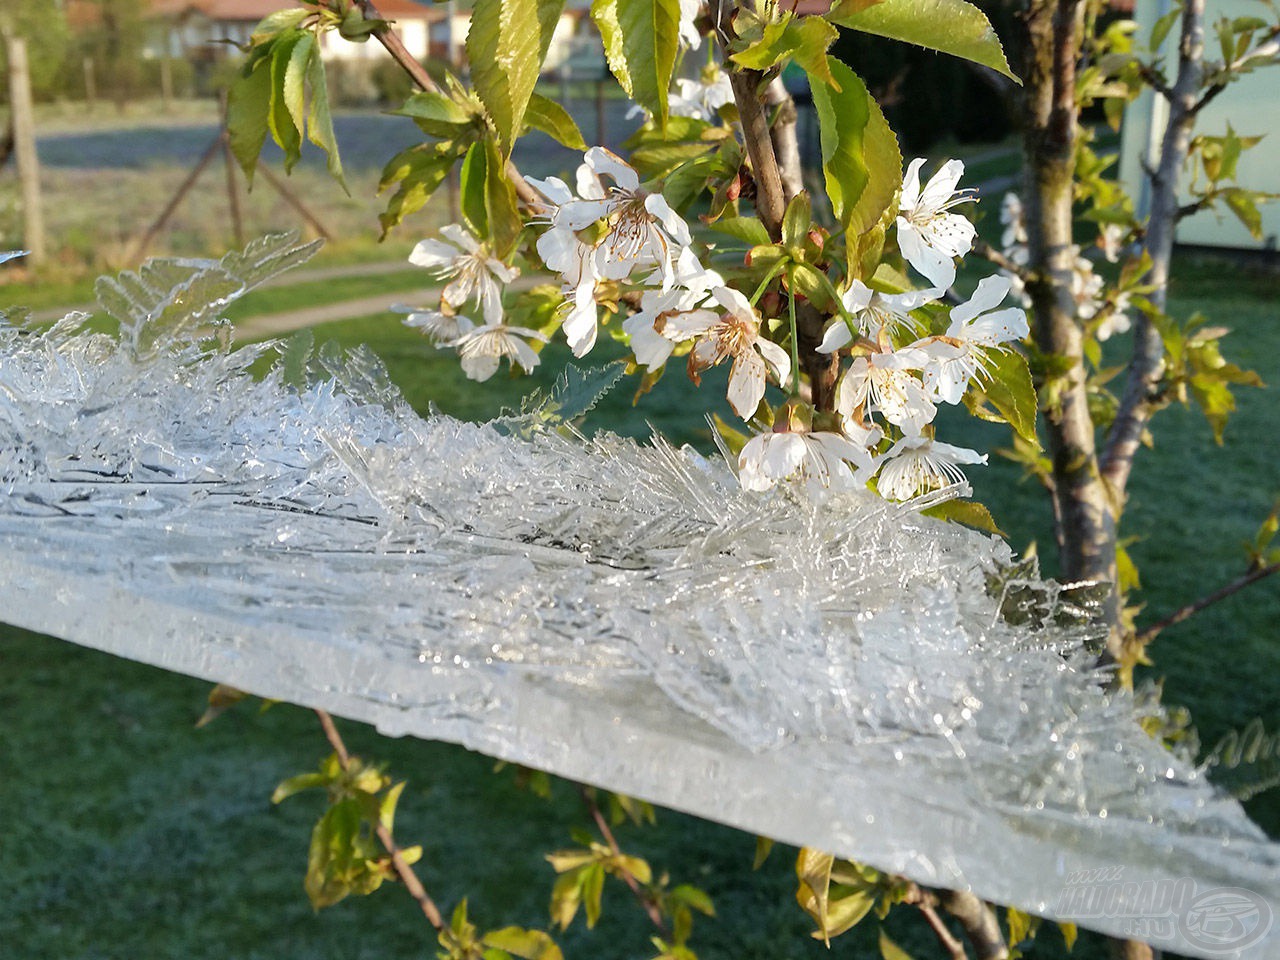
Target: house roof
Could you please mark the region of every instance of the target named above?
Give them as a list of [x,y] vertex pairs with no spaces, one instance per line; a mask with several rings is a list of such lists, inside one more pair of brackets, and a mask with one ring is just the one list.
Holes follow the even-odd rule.
[[[151,14],[161,16],[174,16],[196,11],[213,21],[256,21],[291,5],[287,0],[150,0]],[[375,0],[374,6],[382,17],[393,20],[416,19],[436,20],[443,16],[443,12],[410,0]]]

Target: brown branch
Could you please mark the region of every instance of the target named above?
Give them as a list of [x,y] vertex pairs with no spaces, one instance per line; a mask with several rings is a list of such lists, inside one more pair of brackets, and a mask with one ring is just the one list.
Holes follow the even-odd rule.
[[800,157],[797,130],[799,114],[793,98],[780,77],[776,76],[766,87],[763,96],[763,101],[773,111],[773,118],[770,124],[770,136],[781,179],[785,201],[788,202],[804,190],[803,168]]
[[[412,897],[416,900],[429,923],[438,931],[445,929],[444,920],[438,908],[423,886],[413,869],[404,859],[389,830],[379,822],[375,827],[375,834],[390,856],[394,870]],[[329,713],[320,709],[314,709],[327,738],[332,746],[344,771],[348,769],[351,757]]]
[[[1145,281],[1154,288],[1150,300],[1161,311],[1167,302],[1167,287],[1179,206],[1177,191],[1179,173],[1189,149],[1203,65],[1205,0],[1188,0],[1183,8],[1177,76],[1170,97],[1170,114],[1161,145],[1159,163],[1151,178],[1151,211],[1144,246],[1153,263]],[[1164,350],[1161,335],[1144,311],[1135,317],[1133,355],[1116,416],[1107,435],[1099,461],[1102,474],[1118,496],[1122,496],[1146,427],[1158,404],[1157,388],[1163,366]]]
[[944,949],[953,960],[969,960],[962,943],[953,935],[936,909],[939,902],[936,893],[912,883],[903,901],[916,907],[921,913]]
[[940,890],[940,904],[960,923],[976,952],[978,960],[1007,960],[1009,953],[994,910],[974,894],[966,891]]
[[987,241],[979,239],[975,241],[971,252],[1020,279],[1025,283],[1033,277],[1033,272],[1024,265],[1017,263],[1001,252],[992,247]]
[[734,3],[721,3],[715,29],[721,40],[724,63],[728,70],[742,131],[756,186],[755,203],[758,215],[771,238],[779,240],[786,204],[786,196],[769,125],[760,97],[760,89],[764,76],[763,72],[732,67],[728,45],[736,36],[733,20]]
[[[621,876],[664,939],[670,935],[657,904],[642,888],[634,876],[624,866],[621,870]],[[598,830],[615,857],[621,857],[622,851],[590,789],[584,785],[578,785],[579,792],[591,815]]]
[[1280,571],[1280,562],[1256,568],[1230,582],[1212,593],[1182,607],[1138,633],[1135,639],[1140,644],[1145,645],[1166,629],[1188,619],[1208,607],[1271,575]]
[[[440,94],[440,89],[422,64],[415,59],[405,46],[398,33],[388,26],[374,30],[373,34],[396,62],[422,91]],[[506,163],[506,175],[513,185],[520,200],[528,206],[538,206],[542,200],[541,196],[527,181],[509,158]],[[371,0],[357,0],[366,19],[383,19]]]

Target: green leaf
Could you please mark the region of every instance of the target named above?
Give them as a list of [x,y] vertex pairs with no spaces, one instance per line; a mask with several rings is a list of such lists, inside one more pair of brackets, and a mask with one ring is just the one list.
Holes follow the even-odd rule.
[[1063,936],[1066,945],[1069,951],[1073,949],[1075,943],[1078,936],[1078,929],[1076,923],[1064,922],[1058,922],[1058,926]]
[[476,0],[466,40],[467,57],[472,67],[472,82],[496,129],[503,158],[509,156],[515,139],[522,129],[525,113],[539,74],[543,56],[563,4],[563,0]]
[[475,236],[483,238],[489,234],[488,214],[486,200],[487,154],[482,142],[476,142],[468,150],[462,164],[460,176],[460,212],[465,223]]
[[659,126],[665,130],[668,117],[668,94],[677,53],[680,12],[679,0],[592,0],[591,16],[601,34],[609,67],[628,95],[657,118]]
[[756,836],[756,843],[755,852],[753,860],[753,870],[758,870],[763,864],[771,853],[775,842],[770,838],[762,836]]
[[204,727],[226,711],[249,696],[243,691],[225,684],[217,684],[210,692],[208,696],[208,706],[194,726],[198,729]]
[[391,113],[416,119],[434,120],[452,124],[460,124],[470,122],[473,116],[464,106],[445,94],[435,91],[414,91],[400,108]]
[[546,932],[539,930],[528,930],[513,926],[486,933],[481,940],[487,946],[499,949],[523,960],[562,960],[562,952],[555,942]]
[[834,57],[828,57],[829,68],[840,84],[839,91],[824,84],[812,84],[813,99],[819,122],[823,171],[833,212],[850,235],[860,235],[872,229],[892,202],[901,184],[902,172],[901,154],[895,137],[878,105],[860,78],[846,65]]
[[1156,52],[1164,42],[1174,24],[1180,19],[1182,12],[1182,4],[1175,4],[1172,9],[1157,20],[1152,29],[1149,45],[1151,51]]
[[891,939],[888,936],[882,928],[879,932],[879,949],[883,960],[912,960],[911,956]]
[[270,42],[276,35],[299,26],[305,18],[311,15],[312,11],[305,8],[295,8],[275,12],[262,19],[255,27],[250,36],[250,45],[257,46]]
[[581,878],[582,896],[588,929],[593,929],[601,916],[603,886],[606,874],[603,865],[599,863],[594,863],[583,869]]
[[323,773],[312,772],[294,776],[283,781],[275,788],[271,798],[272,804],[277,804],[302,791],[309,789],[326,786],[329,780]]
[[231,85],[228,91],[227,114],[227,130],[230,148],[251,186],[256,166],[268,133],[272,93],[271,60],[269,56],[262,56],[247,62],[241,74]]
[[342,186],[343,190],[349,194],[340,159],[329,106],[324,63],[318,52],[307,60],[307,81],[311,91],[311,103],[307,123],[307,134],[310,141],[327,153],[327,165],[330,175]]
[[388,202],[387,208],[379,217],[383,237],[407,216],[421,208],[444,180],[458,158],[457,146],[452,143],[438,144],[420,144],[399,153],[384,168],[378,189],[379,193],[397,184],[397,189]]
[[732,217],[718,220],[710,225],[713,230],[743,241],[753,246],[764,246],[771,242],[767,231],[761,221],[754,217]]
[[486,140],[481,143],[486,155],[485,184],[485,204],[489,228],[487,234],[479,234],[490,239],[495,256],[505,260],[514,248],[523,225],[519,212],[518,201],[513,185],[506,174],[506,159],[495,140]]
[[586,151],[586,143],[576,123],[566,109],[555,101],[534,92],[528,103],[524,118],[528,126],[541,131],[572,150]]
[[832,22],[860,31],[894,39],[955,56],[989,67],[1018,82],[1018,78],[1012,73],[999,40],[985,14],[975,6],[963,0],[885,0],[859,11],[849,13],[839,9],[828,17]]
[[1228,188],[1222,195],[1228,207],[1246,228],[1254,239],[1262,239],[1262,221],[1261,214],[1256,201],[1258,195],[1250,191],[1240,188]]
[[808,194],[802,191],[792,199],[785,210],[782,228],[782,244],[793,252],[793,257],[802,254],[807,235],[812,225],[811,204]]
[[272,92],[269,119],[271,134],[284,153],[284,167],[288,174],[300,158],[302,131],[305,125],[304,79],[309,56],[314,50],[314,36],[308,32],[297,30],[281,36],[272,44],[271,86]]
[[966,395],[966,405],[970,403],[969,394],[974,394],[979,401],[984,400],[990,403],[1024,440],[1038,446],[1035,427],[1037,406],[1036,393],[1026,359],[1014,350],[992,351],[986,353],[989,382],[972,386]]
[[766,22],[761,37],[745,49],[731,56],[731,60],[743,67],[763,72],[782,62],[793,60],[807,72],[839,90],[839,83],[829,70],[827,59],[827,51],[838,35],[838,30],[821,17],[790,15],[781,20]]
[[[988,508],[984,505],[975,501],[952,499],[920,511],[925,515],[947,521],[961,523],[979,530],[996,534],[1000,536],[1007,536],[996,523]],[[1017,943],[1011,939],[1011,943]]]

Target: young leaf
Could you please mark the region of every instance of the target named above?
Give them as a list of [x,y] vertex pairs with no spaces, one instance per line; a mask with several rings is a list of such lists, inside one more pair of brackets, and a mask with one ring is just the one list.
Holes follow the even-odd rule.
[[963,0],[884,0],[856,12],[837,11],[828,17],[834,23],[864,32],[895,39],[969,60],[991,68],[1017,82],[1018,78],[1012,73],[999,40],[985,14],[977,7]]
[[1022,355],[1013,350],[997,351],[987,351],[989,379],[979,387],[973,386],[966,394],[966,404],[969,405],[969,393],[976,394],[979,402],[984,399],[992,404],[1000,414],[1025,441],[1038,445],[1035,429],[1036,409],[1036,395],[1027,361]]
[[[514,141],[521,131],[527,106],[534,89],[550,34],[543,36],[544,29],[553,30],[564,0],[477,0],[466,40],[466,51],[472,67],[472,82],[496,129],[503,157],[509,156]],[[544,6],[548,21],[544,22]]]
[[768,232],[759,219],[752,217],[732,217],[718,220],[710,225],[712,229],[745,242],[753,246],[764,246],[770,243]]
[[510,180],[506,175],[506,158],[500,151],[498,143],[493,140],[486,140],[481,143],[486,155],[485,182],[485,205],[488,222],[488,232],[479,236],[486,236],[490,239],[496,256],[505,259],[514,247],[523,225],[519,213],[517,196]]
[[465,224],[477,237],[486,237],[489,232],[487,205],[485,199],[487,172],[487,156],[483,143],[477,142],[468,149],[462,164],[460,176],[460,211]]
[[482,937],[483,945],[501,950],[523,960],[562,960],[562,951],[545,931],[537,930],[528,930],[513,926],[487,933]]
[[657,118],[660,127],[665,129],[668,117],[668,94],[677,53],[680,12],[679,0],[592,0],[591,15],[602,37],[609,67],[628,95]]
[[911,956],[894,942],[885,932],[882,928],[879,932],[879,949],[883,960],[912,960]]
[[327,153],[327,166],[330,174],[349,195],[349,190],[346,184],[333,127],[329,105],[324,64],[319,52],[315,50],[308,60],[306,78],[311,91],[311,103],[307,123],[307,134],[310,141]]
[[230,148],[251,186],[257,162],[268,134],[270,109],[272,94],[271,59],[269,55],[250,57],[240,76],[229,87],[227,106],[227,130]]
[[976,529],[1002,536],[1007,536],[998,526],[987,507],[975,501],[952,499],[920,511],[925,515],[948,521],[961,523]]
[[786,60],[793,60],[808,73],[839,90],[839,82],[830,72],[827,61],[827,51],[838,35],[838,31],[821,17],[806,16],[802,17],[790,16],[785,19],[766,23],[761,37],[744,50],[731,56],[734,62],[749,69],[765,71]]
[[[280,36],[272,43],[270,128],[273,138],[283,151],[286,174],[291,171],[300,158],[301,137],[305,121],[304,79],[308,54],[314,47],[314,38],[308,31],[296,30]],[[299,52],[298,59],[294,57],[295,50]]]
[[406,216],[420,209],[444,180],[456,161],[458,154],[455,144],[446,142],[442,144],[420,144],[399,153],[384,168],[378,189],[380,193],[393,185],[397,185],[396,191],[388,202],[386,210],[379,216],[383,237]]
[[860,78],[846,65],[834,57],[828,57],[829,69],[839,82],[839,90],[821,83],[812,85],[813,100],[819,121],[823,171],[833,212],[850,235],[859,235],[870,230],[893,201],[902,179],[901,154],[895,137],[878,105]]
[[572,150],[586,151],[586,143],[575,121],[565,108],[555,101],[535,93],[531,97],[527,106],[524,119],[528,126],[541,131]]

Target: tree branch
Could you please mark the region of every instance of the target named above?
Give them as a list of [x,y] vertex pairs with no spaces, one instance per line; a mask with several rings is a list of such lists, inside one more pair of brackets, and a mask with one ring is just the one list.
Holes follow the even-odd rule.
[[[623,868],[621,876],[664,939],[668,938],[670,934],[658,906],[651,897],[647,895],[633,875]],[[623,854],[618,843],[591,791],[587,786],[578,784],[579,792],[598,830],[613,854],[619,857]]]
[[[375,833],[379,841],[390,856],[394,870],[412,897],[416,900],[429,923],[438,931],[445,929],[444,920],[438,908],[423,886],[413,869],[404,859],[389,830],[380,823],[375,825]],[[327,738],[333,748],[344,771],[348,769],[350,762],[350,755],[329,713],[320,709],[314,709]]]
[[978,960],[1008,960],[1009,952],[994,911],[976,895],[966,891],[945,890],[940,892],[940,904],[960,923],[976,952]]
[[787,199],[769,125],[758,91],[764,78],[763,72],[732,67],[728,47],[736,35],[733,21],[734,3],[720,3],[716,29],[721,41],[723,57],[738,110],[741,127],[756,186],[755,203],[758,215],[771,238],[779,240]]
[[1188,619],[1206,608],[1275,573],[1280,571],[1280,561],[1253,569],[1213,592],[1180,608],[1171,614],[1142,630],[1135,638],[1138,643],[1145,645],[1166,629]]
[[1033,273],[1024,265],[1017,263],[1001,252],[997,250],[984,240],[979,239],[975,241],[971,252],[993,264],[1002,270],[1019,278],[1025,283],[1033,277]]
[[937,912],[938,898],[935,893],[912,883],[904,900],[908,904],[915,906],[921,913],[944,949],[953,960],[968,960],[968,956],[962,943],[955,937]]
[[[1203,64],[1205,0],[1187,0],[1183,8],[1178,69],[1170,100],[1170,114],[1161,145],[1159,164],[1151,179],[1151,212],[1144,245],[1152,264],[1145,281],[1154,288],[1149,298],[1158,310],[1163,310],[1167,301],[1167,288],[1179,207],[1177,192],[1178,176],[1189,149]],[[1118,496],[1123,495],[1143,433],[1157,405],[1157,387],[1163,363],[1163,339],[1145,312],[1139,312],[1135,318],[1133,355],[1117,414],[1107,435],[1099,461],[1101,472]]]
[[779,169],[785,201],[789,201],[804,190],[803,171],[799,150],[797,131],[799,114],[793,98],[779,75],[773,79],[764,90],[763,101],[774,113],[770,128],[770,134],[775,156]]

